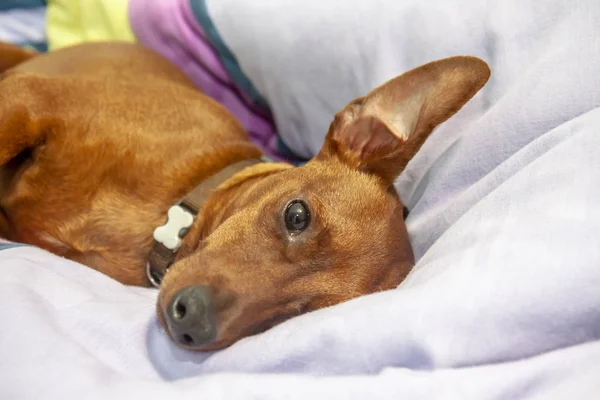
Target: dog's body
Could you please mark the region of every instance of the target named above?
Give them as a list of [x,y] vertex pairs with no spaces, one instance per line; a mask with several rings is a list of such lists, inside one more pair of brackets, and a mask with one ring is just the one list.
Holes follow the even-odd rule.
[[[2,208],[10,218],[10,225],[4,224],[4,236],[13,240],[34,244],[97,269],[127,284],[147,285],[144,267],[152,242],[152,231],[164,222],[168,208],[200,182],[229,164],[247,158],[260,156],[260,151],[249,142],[243,129],[225,110],[195,89],[187,78],[164,59],[141,47],[122,44],[90,44],[35,57],[5,73],[1,95],[3,109],[19,103],[12,112],[2,114],[3,119],[19,117],[14,134],[0,136],[1,149],[17,144],[19,139],[28,142],[19,151],[32,149],[31,157],[8,169],[0,195]],[[90,111],[81,115],[81,108]],[[32,157],[36,165],[30,165]]]
[[[483,61],[465,56],[433,62],[400,76],[351,103],[336,115],[319,156],[300,168],[280,163],[258,163],[230,177],[206,199],[163,281],[157,309],[159,319],[174,340],[184,347],[205,350],[223,347],[298,314],[366,294],[396,287],[415,263],[402,216],[403,205],[391,185],[434,128],[461,108],[488,80],[489,70]],[[6,53],[0,96],[0,235],[12,240],[34,244],[98,270],[127,284],[148,285],[145,267],[156,227],[164,224],[169,208],[210,176],[239,161],[258,158],[261,154],[229,112],[196,90],[188,79],[170,63],[140,46],[113,43],[80,45],[38,57],[9,46],[0,47],[0,59]]]

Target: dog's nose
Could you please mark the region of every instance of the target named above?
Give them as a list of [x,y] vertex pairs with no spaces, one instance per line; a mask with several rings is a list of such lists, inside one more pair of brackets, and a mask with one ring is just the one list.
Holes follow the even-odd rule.
[[212,303],[209,289],[203,286],[189,286],[177,292],[173,297],[167,309],[166,315],[167,325],[170,332],[173,338],[182,345],[190,347],[202,345],[211,342],[216,336],[216,326],[212,310]]

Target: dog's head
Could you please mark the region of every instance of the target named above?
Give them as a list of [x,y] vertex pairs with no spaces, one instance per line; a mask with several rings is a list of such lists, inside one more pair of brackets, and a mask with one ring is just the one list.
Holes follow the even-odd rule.
[[320,153],[303,167],[294,168],[278,164],[264,164],[248,168],[224,183],[207,202],[185,240],[182,255],[172,266],[162,282],[157,308],[159,319],[174,340],[183,347],[200,350],[223,348],[244,337],[261,332],[293,316],[378,291],[394,288],[404,279],[413,265],[414,259],[403,217],[403,205],[392,184],[435,127],[457,112],[488,80],[490,72],[486,62],[470,57],[454,57],[430,63],[408,72],[375,89],[364,97],[352,101],[335,116]]

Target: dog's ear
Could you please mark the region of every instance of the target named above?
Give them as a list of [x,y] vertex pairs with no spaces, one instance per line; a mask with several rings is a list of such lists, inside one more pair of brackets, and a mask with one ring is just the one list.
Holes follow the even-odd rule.
[[34,51],[27,50],[7,43],[0,42],[0,73],[1,73],[32,57],[38,54]]
[[399,175],[435,127],[452,116],[484,86],[490,75],[490,69],[484,61],[474,57],[458,56],[435,61],[412,70],[391,80],[362,97],[351,102],[335,116],[323,146],[317,158],[337,157],[354,168],[381,176],[385,180],[392,181]]
[[[0,168],[26,149],[34,147],[42,130],[36,125],[34,115],[38,110],[37,104],[42,90],[35,76],[17,74],[3,74],[0,80]],[[0,42],[0,74],[4,72],[26,60],[36,55],[36,53],[10,44]]]
[[53,116],[59,100],[55,97],[58,92],[55,83],[50,79],[39,77],[33,74],[27,74],[17,73],[6,77],[0,80],[0,169],[20,154],[28,150],[32,150],[45,140],[58,122]]

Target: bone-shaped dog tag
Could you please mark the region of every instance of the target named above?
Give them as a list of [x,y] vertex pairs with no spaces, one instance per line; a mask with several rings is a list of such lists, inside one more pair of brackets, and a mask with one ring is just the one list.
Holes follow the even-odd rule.
[[182,243],[180,236],[181,231],[190,227],[194,220],[194,216],[179,205],[175,205],[168,210],[168,218],[166,224],[155,229],[153,234],[154,240],[160,243],[170,250],[174,252],[178,250]]

